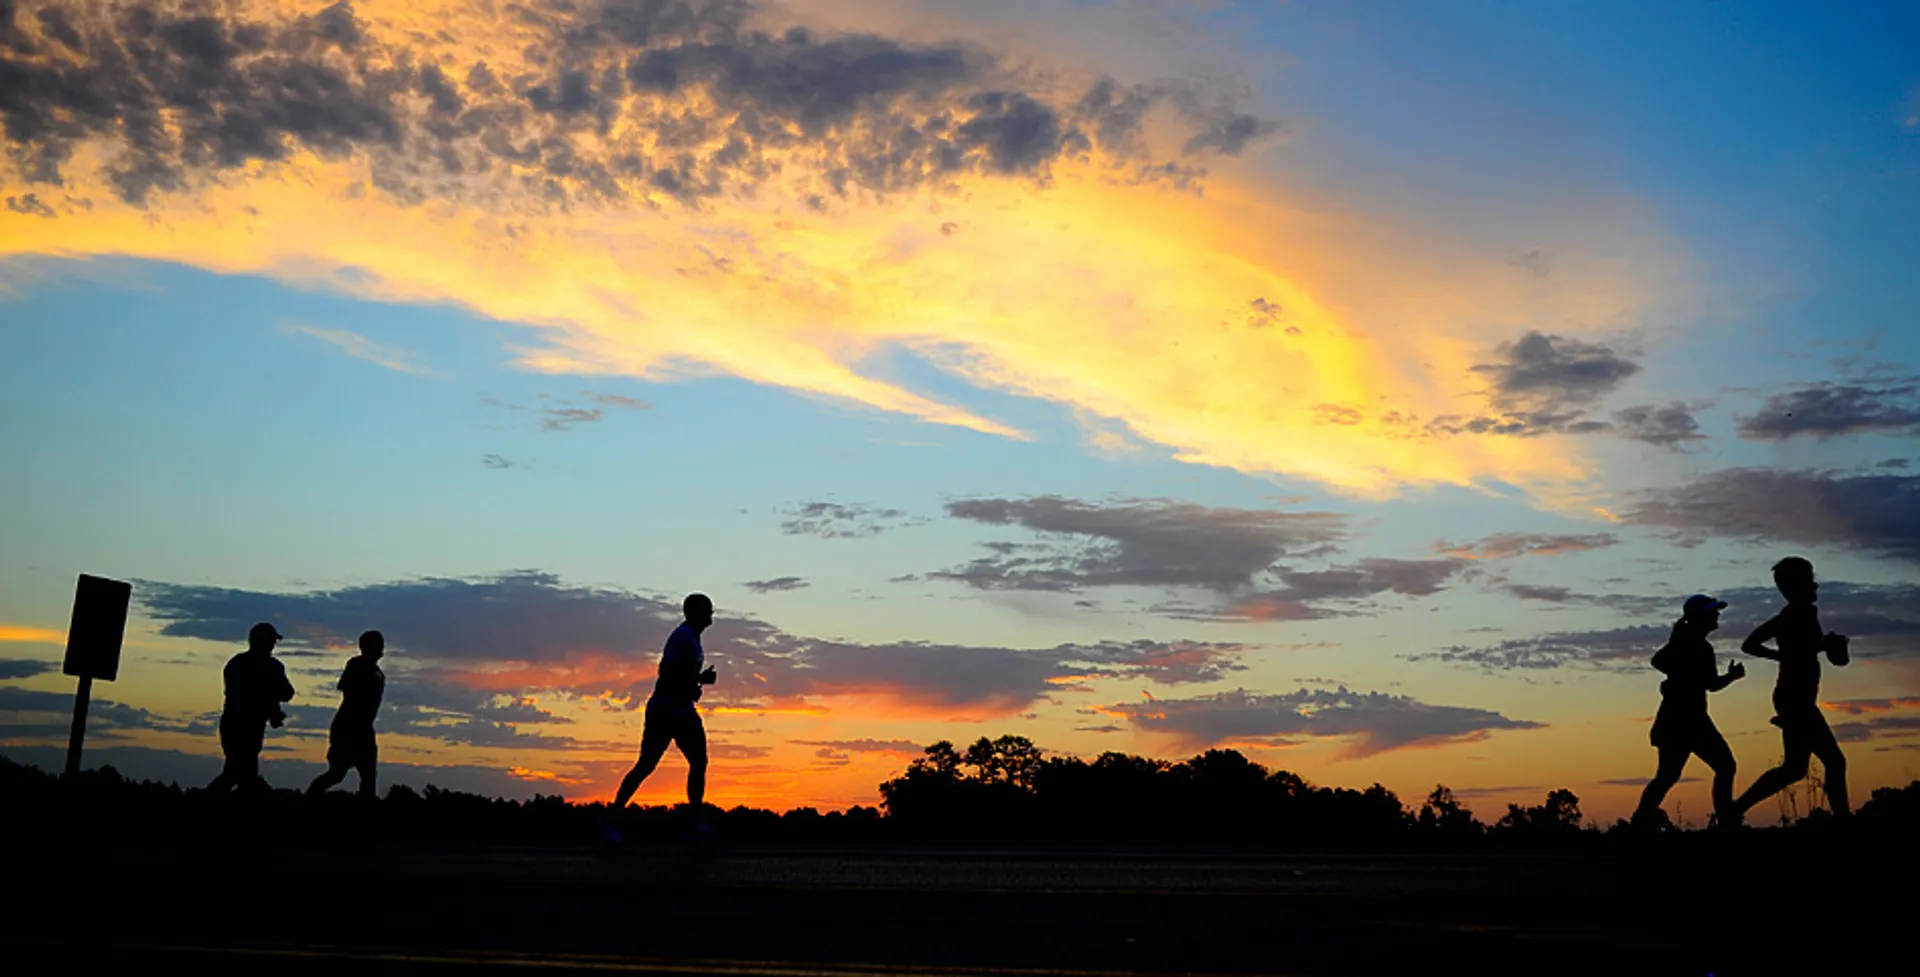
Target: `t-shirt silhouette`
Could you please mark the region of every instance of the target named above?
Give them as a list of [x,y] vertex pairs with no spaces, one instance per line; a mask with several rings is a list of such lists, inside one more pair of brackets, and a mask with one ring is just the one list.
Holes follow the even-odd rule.
[[384,694],[384,672],[371,660],[361,655],[348,660],[339,683],[339,688],[344,695],[334,721],[334,726],[349,727],[371,727],[376,717]]
[[690,710],[702,694],[698,678],[704,666],[704,656],[698,632],[689,624],[683,623],[671,633],[665,645],[658,671],[655,686],[648,702],[648,708],[665,708]]
[[1755,632],[1752,640],[1762,641],[1774,639],[1779,652],[1777,681],[1772,697],[1777,716],[1785,718],[1819,714],[1817,701],[1821,670],[1819,660],[1824,644],[1824,631],[1819,621],[1817,605],[1810,603],[1790,603],[1773,618],[1761,625]]
[[1714,647],[1703,635],[1682,633],[1677,628],[1672,638],[1654,657],[1653,665],[1668,676],[1659,687],[1663,695],[1662,712],[1706,714],[1707,709],[1707,695],[1719,677]]
[[277,710],[279,703],[289,701],[295,693],[286,677],[284,665],[272,655],[249,650],[233,656],[223,670],[224,688],[222,723],[247,724],[265,724]]

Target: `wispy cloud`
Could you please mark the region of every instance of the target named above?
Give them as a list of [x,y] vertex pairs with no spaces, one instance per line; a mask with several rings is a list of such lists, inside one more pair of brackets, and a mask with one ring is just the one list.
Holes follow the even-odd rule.
[[761,594],[797,590],[810,586],[809,582],[800,577],[792,575],[762,580],[747,581],[743,585],[753,592]]
[[289,335],[302,335],[318,339],[336,347],[350,356],[401,372],[416,375],[427,375],[428,371],[411,362],[410,354],[398,348],[379,343],[349,330],[324,328],[286,321],[280,328]]

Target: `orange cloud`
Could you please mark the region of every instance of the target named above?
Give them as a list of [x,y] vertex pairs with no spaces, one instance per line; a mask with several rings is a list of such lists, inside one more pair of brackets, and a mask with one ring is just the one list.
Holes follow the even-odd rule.
[[0,642],[33,643],[55,644],[64,646],[68,638],[65,632],[50,629],[0,623]]

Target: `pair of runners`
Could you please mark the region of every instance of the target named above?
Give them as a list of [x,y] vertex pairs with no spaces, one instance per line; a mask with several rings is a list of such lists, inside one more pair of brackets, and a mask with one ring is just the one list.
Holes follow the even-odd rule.
[[1845,776],[1845,758],[1817,703],[1822,653],[1837,667],[1849,663],[1848,638],[1822,629],[1816,604],[1818,587],[1810,561],[1790,556],[1772,567],[1775,584],[1788,605],[1747,637],[1740,648],[1748,655],[1777,661],[1780,669],[1772,698],[1775,714],[1771,722],[1782,730],[1784,757],[1780,765],[1765,772],[1737,799],[1732,795],[1736,762],[1728,745],[1707,714],[1707,693],[1723,689],[1746,674],[1738,661],[1720,675],[1708,635],[1717,628],[1726,603],[1702,594],[1688,598],[1668,643],[1656,653],[1651,664],[1668,676],[1661,686],[1663,700],[1649,737],[1659,753],[1657,774],[1646,786],[1633,821],[1644,826],[1656,820],[1664,797],[1679,778],[1690,757],[1699,756],[1713,770],[1712,793],[1716,824],[1725,828],[1741,823],[1748,810],[1806,776],[1810,758],[1818,756],[1825,771],[1825,790],[1832,812],[1843,817],[1850,812]]
[[[218,729],[224,760],[223,770],[206,789],[221,794],[233,788],[251,792],[270,789],[258,770],[266,726],[281,727],[286,717],[280,706],[295,697],[283,664],[273,656],[274,647],[284,637],[267,621],[250,628],[248,649],[232,657],[223,670],[224,698]],[[379,631],[366,631],[359,638],[360,654],[348,661],[338,685],[343,700],[330,727],[328,769],[309,785],[308,795],[319,795],[342,781],[350,770],[358,770],[360,796],[375,797],[377,750],[374,723],[384,692],[385,676],[377,664],[384,653],[384,638]]]

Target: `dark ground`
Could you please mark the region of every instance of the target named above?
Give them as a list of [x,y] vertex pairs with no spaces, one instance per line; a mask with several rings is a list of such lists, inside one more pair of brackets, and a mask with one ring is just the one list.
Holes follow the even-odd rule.
[[43,973],[69,952],[86,971],[182,964],[195,973],[306,974],[629,972],[718,974],[1035,973],[1499,974],[1863,972],[1867,961],[1910,957],[1912,851],[1835,835],[1780,842],[1759,837],[1658,839],[1635,851],[1259,854],[715,846],[702,850],[651,842],[613,851],[587,846],[435,846],[412,843],[216,847],[202,841],[69,850],[15,836],[8,943]]

